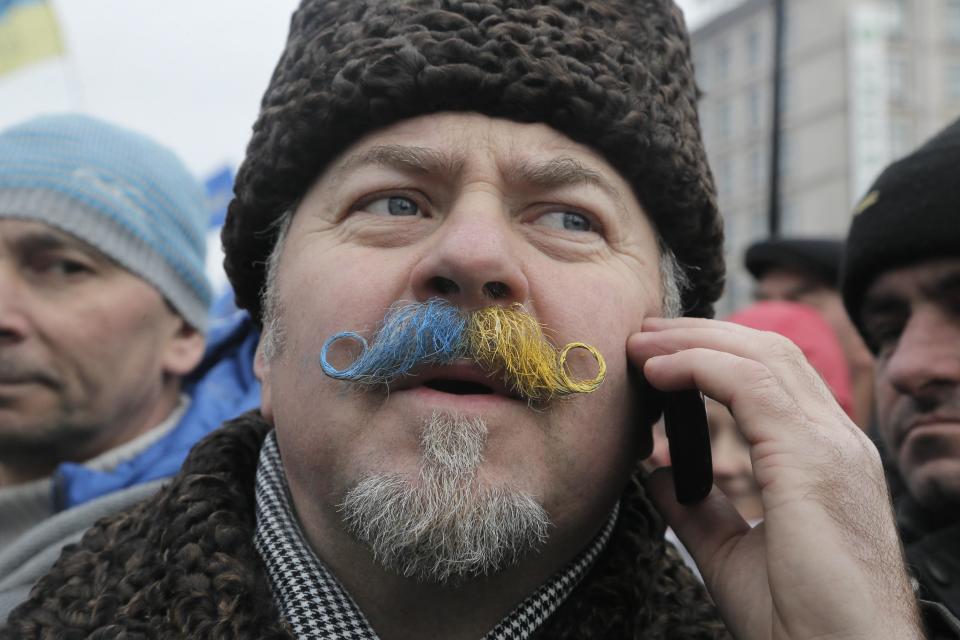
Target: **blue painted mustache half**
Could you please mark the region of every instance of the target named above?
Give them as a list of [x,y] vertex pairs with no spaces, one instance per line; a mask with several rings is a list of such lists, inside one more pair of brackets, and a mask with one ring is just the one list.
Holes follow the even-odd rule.
[[[466,355],[466,346],[462,340],[467,318],[455,307],[439,299],[432,299],[422,304],[395,304],[388,312],[381,327],[373,338],[373,347],[369,346],[367,340],[356,332],[340,332],[328,338],[321,349],[320,362],[324,372],[330,377],[371,385],[386,384],[412,372],[415,367],[426,364],[449,364]],[[362,345],[363,353],[350,365],[340,371],[328,362],[328,352],[332,344],[342,340],[352,340]]]

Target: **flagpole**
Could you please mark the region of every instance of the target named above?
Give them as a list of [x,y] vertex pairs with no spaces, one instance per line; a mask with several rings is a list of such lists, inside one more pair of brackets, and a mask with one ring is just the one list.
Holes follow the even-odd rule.
[[71,110],[81,112],[86,111],[86,103],[85,94],[79,69],[67,43],[64,31],[60,26],[57,16],[56,0],[48,0],[50,4],[50,13],[51,27],[57,32],[61,46],[61,68],[64,79],[64,84]]

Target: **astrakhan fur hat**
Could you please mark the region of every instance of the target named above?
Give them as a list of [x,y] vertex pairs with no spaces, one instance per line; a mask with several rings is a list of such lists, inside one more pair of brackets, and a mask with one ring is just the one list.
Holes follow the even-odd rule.
[[302,197],[332,159],[365,134],[407,118],[438,111],[470,111],[521,122],[541,122],[598,151],[627,179],[667,245],[673,250],[692,283],[682,298],[687,315],[710,316],[723,284],[722,231],[713,182],[702,143],[696,108],[697,94],[683,16],[671,0],[478,0],[304,0],[293,16],[288,41],[265,94],[245,160],[240,169],[223,234],[225,268],[236,291],[237,303],[260,321],[260,293],[276,232],[271,224]]

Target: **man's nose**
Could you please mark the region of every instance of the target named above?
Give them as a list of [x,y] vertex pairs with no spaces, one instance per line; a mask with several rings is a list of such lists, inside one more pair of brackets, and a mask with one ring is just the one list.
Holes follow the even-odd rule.
[[411,273],[411,286],[418,301],[439,297],[467,310],[492,305],[527,301],[529,294],[529,284],[517,252],[521,240],[512,227],[512,222],[498,199],[490,194],[475,194],[457,203],[431,238],[432,244]]
[[883,374],[894,388],[901,393],[916,396],[922,395],[932,389],[960,384],[960,325],[956,318],[952,318],[932,307],[915,310],[905,326],[893,351],[882,368]]
[[7,262],[0,259],[0,347],[14,344],[24,339],[27,334],[28,324],[25,308],[25,283],[15,267]]

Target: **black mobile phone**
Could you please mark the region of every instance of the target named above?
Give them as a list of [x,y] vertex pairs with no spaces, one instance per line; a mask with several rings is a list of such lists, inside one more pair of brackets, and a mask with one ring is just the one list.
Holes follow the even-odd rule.
[[713,483],[712,458],[709,429],[703,396],[698,389],[668,392],[657,392],[662,404],[665,427],[673,471],[674,488],[677,500],[680,504],[691,505],[700,502],[709,494]]

